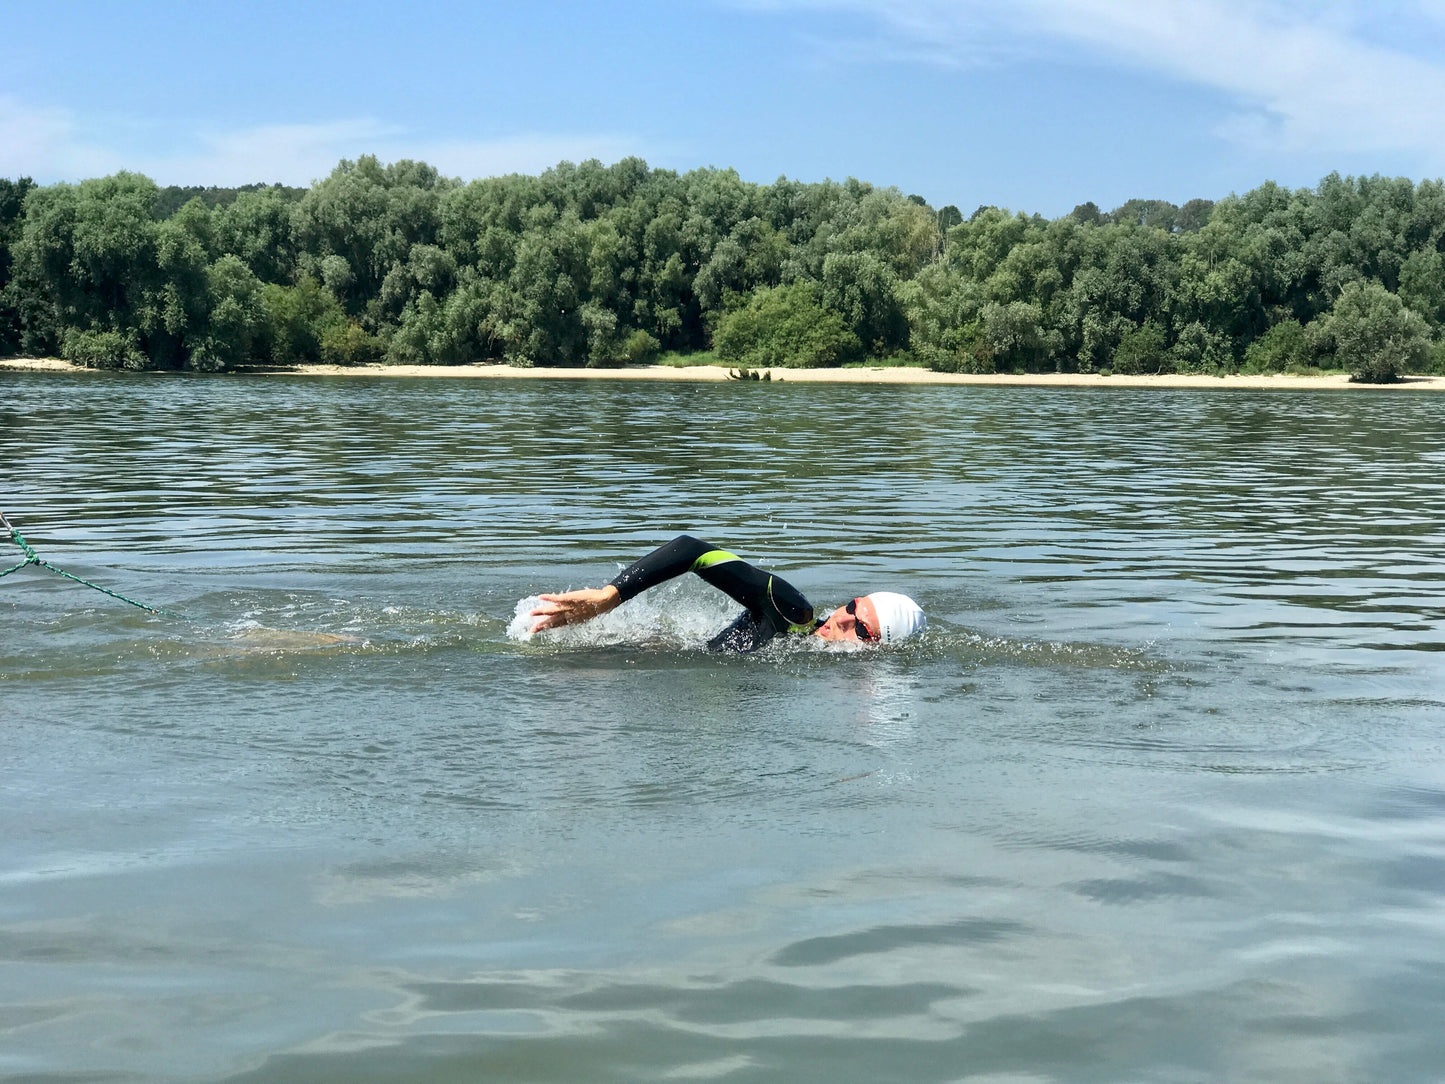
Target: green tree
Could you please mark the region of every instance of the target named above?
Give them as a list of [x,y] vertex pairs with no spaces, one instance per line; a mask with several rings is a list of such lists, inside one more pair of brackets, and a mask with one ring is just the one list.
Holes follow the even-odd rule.
[[727,293],[748,293],[757,288],[778,285],[790,250],[786,238],[768,223],[756,216],[739,224],[715,246],[708,260],[695,277],[693,291],[704,310],[720,308]]
[[1345,330],[1389,324],[1379,299],[1368,320],[1352,313],[1357,293],[1373,281],[1438,334],[1445,322],[1445,182],[1329,175],[1313,189],[1266,184],[1216,203],[1131,200],[1107,216],[1087,202],[1056,221],[985,206],[964,221],[954,204],[935,212],[923,199],[858,181],[753,185],[731,170],[655,171],[641,161],[562,163],[538,176],[500,176],[460,186],[421,162],[346,161],[305,193],[276,186],[165,189],[132,174],[46,187],[0,182],[0,350],[62,351],[93,364],[228,367],[257,356],[286,361],[386,357],[431,363],[500,359],[519,364],[609,364],[666,348],[692,350],[753,327],[751,343],[777,337],[757,330],[810,301],[839,317],[859,348],[880,356],[905,350],[939,368],[1144,368],[1206,371],[1298,365],[1318,352],[1368,354]]
[[[213,214],[201,199],[192,199],[171,217],[160,223],[156,231],[156,251],[160,282],[151,304],[143,315],[140,330],[147,335],[147,349],[153,361],[162,366],[217,370],[245,355],[234,355],[226,345],[206,342],[212,308],[221,298],[213,295],[209,271],[215,249]],[[245,265],[236,259],[236,269],[253,279]]]
[[1163,328],[1153,320],[1146,320],[1143,324],[1122,334],[1112,357],[1112,370],[1117,373],[1130,375],[1161,371],[1165,367],[1166,355],[1166,338]]
[[1235,360],[1230,339],[1222,333],[1196,321],[1187,324],[1179,330],[1174,344],[1169,351],[1169,357],[1174,373],[1217,373],[1233,371]]
[[1396,381],[1402,371],[1417,371],[1429,362],[1428,328],[1424,320],[1376,281],[1347,283],[1329,313],[1318,319],[1314,331],[1321,350],[1333,354],[1339,366],[1350,371],[1352,381],[1367,383],[1388,383]]
[[266,321],[264,340],[269,346],[270,361],[281,366],[321,361],[321,339],[329,330],[347,324],[345,313],[334,297],[312,278],[304,277],[293,287],[265,283],[260,297]]
[[1214,201],[1203,199],[1191,199],[1180,207],[1175,218],[1175,228],[1181,232],[1191,232],[1196,231],[1204,227],[1210,219],[1214,205]]
[[225,255],[218,260],[206,271],[206,302],[205,331],[193,338],[189,363],[191,368],[210,371],[232,368],[253,360],[263,360],[269,346],[266,339],[271,326],[263,297],[263,285],[242,259],[234,255]]
[[20,237],[26,196],[35,186],[31,178],[22,178],[15,182],[0,177],[0,356],[14,353],[20,347],[22,318],[21,311],[23,300],[18,291],[9,289],[13,259],[11,250]]
[[414,244],[434,244],[441,226],[441,201],[457,185],[424,163],[405,160],[384,166],[373,156],[363,156],[355,161],[343,160],[328,178],[314,186],[295,209],[292,226],[303,253],[297,264],[301,272],[320,279],[337,294],[348,312],[360,313],[377,294],[394,264],[406,260]]
[[550,203],[535,208],[517,247],[515,265],[507,280],[505,292],[493,296],[498,307],[507,362],[520,365],[586,365],[589,354],[589,329],[584,326],[580,309],[587,300],[587,286],[591,280],[586,232],[574,211],[558,214]]
[[292,221],[298,201],[280,186],[240,192],[234,201],[218,209],[213,214],[215,241],[218,251],[239,256],[262,282],[290,285],[296,272],[298,245]]
[[1445,322],[1445,258],[1433,246],[1412,251],[1404,260],[1400,272],[1400,284],[1397,294],[1405,306],[1418,313],[1436,328]]
[[908,323],[898,292],[899,281],[894,269],[870,252],[830,253],[823,262],[821,298],[826,307],[839,314],[848,328],[869,353],[880,357],[904,348],[908,345]]
[[[1006,305],[990,301],[981,309],[982,337],[987,343],[994,365],[1030,371],[1052,366],[1052,359],[1061,338],[1056,332],[1046,332],[1042,326],[1042,313],[1038,305],[1014,300]],[[978,356],[975,342],[973,353]]]
[[1143,199],[1136,199],[1129,200],[1107,216],[1111,222],[1118,224],[1126,224],[1163,230],[1173,232],[1176,228],[1180,208],[1168,201]]
[[947,237],[947,257],[950,264],[977,281],[985,281],[1016,246],[1044,232],[1046,225],[1042,219],[1021,214],[1012,215],[1006,210],[995,207],[979,207],[969,220],[949,230]]
[[595,301],[587,301],[580,306],[578,315],[586,336],[587,346],[586,364],[590,367],[601,367],[616,364],[621,361],[621,344],[616,313]]
[[909,324],[910,345],[915,354],[928,360],[941,362],[945,356],[957,354],[962,348],[964,339],[962,329],[975,323],[986,300],[981,286],[945,263],[939,262],[925,268],[911,281],[900,284],[899,297]]
[[12,250],[15,290],[21,298],[22,348],[35,353],[55,352],[69,332],[114,332],[143,355],[153,359],[151,335],[160,325],[162,279],[158,259],[158,225],[152,215],[158,189],[149,179],[136,174],[120,173],[104,178],[38,188],[27,196],[21,237]]
[[630,333],[624,341],[621,348],[621,359],[630,364],[644,364],[653,362],[661,348],[660,342],[648,332],[639,329]]

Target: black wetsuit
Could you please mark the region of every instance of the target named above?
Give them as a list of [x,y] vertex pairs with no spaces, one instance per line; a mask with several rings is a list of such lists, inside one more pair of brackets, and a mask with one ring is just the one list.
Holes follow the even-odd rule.
[[819,626],[807,598],[785,581],[745,562],[732,553],[717,548],[688,535],[682,535],[623,570],[611,583],[625,602],[651,587],[691,571],[747,608],[742,614],[707,644],[710,650],[750,651],[760,647],[782,632],[810,633]]

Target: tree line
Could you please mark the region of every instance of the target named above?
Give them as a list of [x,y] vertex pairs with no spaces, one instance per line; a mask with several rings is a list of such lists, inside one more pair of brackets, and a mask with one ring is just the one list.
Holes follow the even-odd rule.
[[958,372],[1228,373],[1345,368],[1361,380],[1390,380],[1400,372],[1445,370],[1445,183],[1329,174],[1316,187],[1291,190],[1272,183],[1215,202],[1132,200],[1107,214],[1090,202],[1055,220],[984,205],[971,214],[858,181],[746,183],[733,170],[660,171],[637,159],[560,165],[537,176],[513,175],[461,183],[420,162],[383,163],[363,155],[310,187],[165,188],[127,171],[70,185],[0,180],[0,354],[57,355],[95,367],[223,370],[256,363],[358,362],[607,366],[708,350],[727,363],[753,367],[838,365],[878,358]]

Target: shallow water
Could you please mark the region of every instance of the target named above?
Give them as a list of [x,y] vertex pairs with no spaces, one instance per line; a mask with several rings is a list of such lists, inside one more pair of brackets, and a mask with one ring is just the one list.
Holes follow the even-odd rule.
[[[42,558],[190,621],[153,616],[31,567],[0,580],[0,1080],[1425,1081],[1445,1066],[1445,593],[1445,402],[1404,392],[1348,393],[195,378],[0,374],[4,507]],[[926,636],[894,652],[780,643],[751,658],[709,656],[699,645],[732,615],[728,603],[694,580],[656,589],[594,626],[528,642],[507,633],[520,601],[543,590],[589,585],[684,529],[783,573],[821,607],[881,586],[914,594],[931,615]]]

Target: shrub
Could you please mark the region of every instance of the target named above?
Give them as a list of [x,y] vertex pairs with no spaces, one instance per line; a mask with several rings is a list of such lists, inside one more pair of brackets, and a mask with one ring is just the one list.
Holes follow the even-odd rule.
[[718,356],[728,362],[755,368],[782,367],[835,367],[862,357],[862,345],[838,314],[823,307],[813,284],[801,282],[757,291],[740,307],[727,312],[718,321],[713,344]]
[[1275,325],[1248,346],[1245,353],[1245,365],[1248,370],[1259,372],[1284,372],[1292,368],[1312,365],[1316,358],[1303,326],[1293,319],[1286,319]]
[[71,362],[90,368],[140,370],[148,367],[149,360],[132,338],[116,331],[83,331],[72,329],[65,334],[61,348],[61,356]]
[[632,332],[624,339],[621,348],[622,359],[630,364],[643,364],[651,362],[655,359],[661,347],[660,341],[647,332],[639,329]]
[[991,343],[980,337],[964,339],[958,348],[951,350],[940,346],[926,345],[915,348],[914,355],[931,371],[976,375],[996,373],[996,365]]
[[357,365],[379,361],[385,352],[380,340],[366,332],[357,322],[331,324],[322,331],[320,338],[320,357],[324,363],[336,365]]

